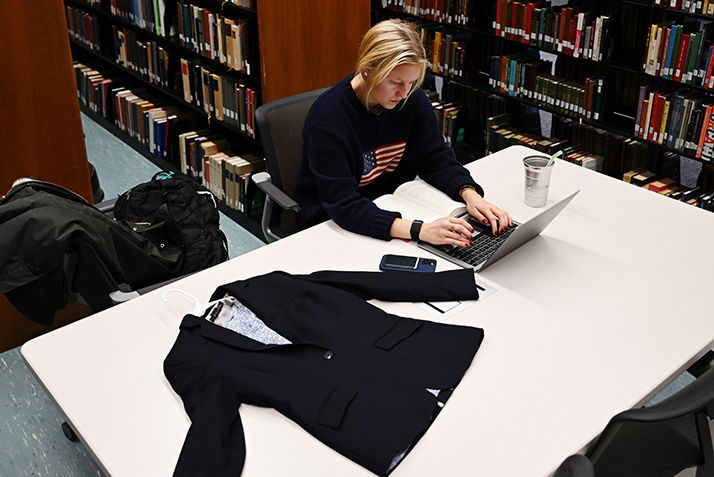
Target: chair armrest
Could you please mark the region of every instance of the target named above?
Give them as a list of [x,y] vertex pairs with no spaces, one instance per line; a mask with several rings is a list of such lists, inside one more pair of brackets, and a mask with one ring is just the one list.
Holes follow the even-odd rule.
[[138,292],[134,291],[125,292],[120,290],[112,292],[108,295],[114,304],[119,304],[131,300],[141,295]]
[[698,378],[711,368],[714,368],[714,351],[709,350],[705,355],[686,370],[696,378]]
[[172,278],[156,283],[134,290],[125,291],[121,290],[118,290],[111,293],[109,295],[114,304],[119,304],[133,299],[169,284],[189,276],[197,272],[193,272],[181,276]]
[[109,212],[113,211],[116,202],[118,198],[119,197],[116,197],[111,199],[94,204],[95,209],[96,208],[103,213],[106,214]]
[[267,172],[261,172],[251,176],[254,183],[274,201],[284,209],[290,209],[296,212],[300,210],[300,205],[279,188],[272,184],[270,176]]

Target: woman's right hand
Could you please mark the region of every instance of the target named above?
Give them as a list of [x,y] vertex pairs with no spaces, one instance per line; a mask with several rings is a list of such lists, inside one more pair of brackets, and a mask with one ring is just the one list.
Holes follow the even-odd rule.
[[430,243],[434,245],[439,245],[446,244],[465,247],[472,244],[473,227],[464,219],[452,217],[444,217],[432,222],[423,224],[419,235],[419,239]]

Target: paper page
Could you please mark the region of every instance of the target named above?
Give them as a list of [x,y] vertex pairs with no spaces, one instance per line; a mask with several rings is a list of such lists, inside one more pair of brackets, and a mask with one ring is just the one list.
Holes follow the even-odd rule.
[[428,184],[422,180],[405,183],[398,187],[393,195],[395,195],[431,211],[439,217],[451,216],[454,217],[466,211],[465,204],[450,199],[447,195]]
[[435,214],[426,209],[409,202],[390,194],[376,198],[374,202],[377,206],[384,210],[400,212],[404,220],[421,220],[428,223],[437,220],[443,216]]
[[496,289],[480,280],[476,286],[479,290],[479,300],[439,302],[423,302],[415,303],[418,307],[428,312],[440,322],[445,321],[468,308],[482,301],[497,291]]

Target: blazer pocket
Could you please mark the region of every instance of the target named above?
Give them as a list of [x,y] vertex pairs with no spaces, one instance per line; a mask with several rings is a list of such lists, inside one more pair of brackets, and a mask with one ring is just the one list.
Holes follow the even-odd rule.
[[401,319],[396,325],[374,343],[374,346],[385,350],[389,350],[415,332],[418,328],[422,326],[421,322],[415,320]]
[[318,418],[318,423],[322,425],[337,429],[340,425],[347,407],[357,394],[357,388],[352,386],[337,385],[329,395],[323,405]]

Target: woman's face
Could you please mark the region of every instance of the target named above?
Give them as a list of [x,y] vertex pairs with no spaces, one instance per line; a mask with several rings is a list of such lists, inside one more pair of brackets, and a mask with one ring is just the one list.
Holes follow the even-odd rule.
[[371,109],[380,104],[385,109],[392,109],[402,100],[407,97],[413,86],[420,76],[422,69],[422,65],[418,64],[406,64],[395,67],[385,80],[375,86],[370,93],[369,104]]

